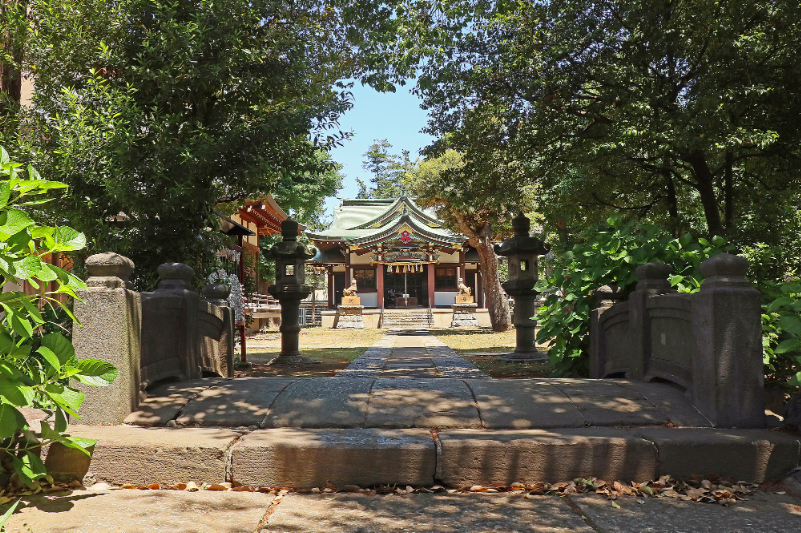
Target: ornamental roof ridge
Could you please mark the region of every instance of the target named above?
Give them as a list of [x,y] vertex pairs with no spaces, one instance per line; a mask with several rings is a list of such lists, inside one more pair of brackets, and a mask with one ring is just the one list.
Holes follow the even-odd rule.
[[359,237],[345,238],[344,241],[349,244],[360,245],[382,241],[396,234],[401,227],[406,226],[413,230],[415,234],[421,235],[428,240],[448,244],[460,244],[464,241],[464,237],[460,235],[445,235],[439,234],[429,231],[428,227],[419,223],[416,217],[412,217],[407,213],[397,218],[392,225],[383,228],[379,231],[375,233]]
[[388,207],[385,211],[373,219],[353,227],[352,229],[363,229],[378,228],[387,224],[391,219],[411,213],[416,217],[420,219],[430,226],[435,227],[441,227],[440,222],[427,214],[410,198],[403,193],[399,198],[395,199]]

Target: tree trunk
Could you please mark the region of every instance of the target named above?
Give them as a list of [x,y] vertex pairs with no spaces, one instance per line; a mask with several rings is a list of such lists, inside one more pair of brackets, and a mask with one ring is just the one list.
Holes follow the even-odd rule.
[[734,224],[734,210],[733,187],[733,161],[734,155],[732,151],[728,150],[726,153],[725,176],[724,187],[724,196],[725,206],[724,221],[726,229],[730,231]]
[[493,330],[500,332],[506,331],[512,328],[509,305],[501,286],[498,271],[498,262],[495,254],[490,231],[483,231],[476,247],[480,260],[479,268],[481,272],[489,315]]
[[678,206],[678,202],[674,183],[670,175],[666,175],[666,189],[667,197],[666,199],[668,206],[672,235],[677,239],[680,235],[679,219]]
[[708,165],[706,157],[704,153],[700,151],[696,151],[688,155],[686,160],[692,167],[697,186],[707,223],[709,236],[722,235],[723,230],[719,208],[714,187],[714,177]]
[[481,273],[487,306],[493,331],[503,332],[511,329],[512,325],[508,301],[504,295],[498,273],[498,262],[494,250],[492,239],[492,231],[489,224],[482,225],[477,231],[468,224],[464,216],[458,213],[453,212],[459,230],[467,237],[470,244],[476,249],[479,256],[479,268]]

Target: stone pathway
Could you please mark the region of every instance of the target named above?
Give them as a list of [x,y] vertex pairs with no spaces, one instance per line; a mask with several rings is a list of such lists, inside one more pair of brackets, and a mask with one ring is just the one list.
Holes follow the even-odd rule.
[[384,336],[345,369],[339,372],[336,377],[353,378],[451,378],[468,379],[489,377],[470,362],[457,354],[436,337],[423,330],[389,330]]
[[412,532],[487,533],[501,531],[525,533],[599,533],[622,532],[654,533],[668,531],[679,533],[725,532],[796,533],[801,529],[801,508],[798,496],[760,492],[730,507],[664,498],[619,497],[616,506],[601,496],[587,494],[564,496],[527,496],[507,494],[443,494],[373,495],[340,493],[275,495],[243,492],[110,490],[98,487],[66,494],[29,496],[6,526],[8,533],[137,533],[141,532],[246,533],[328,532],[333,533],[404,533]]

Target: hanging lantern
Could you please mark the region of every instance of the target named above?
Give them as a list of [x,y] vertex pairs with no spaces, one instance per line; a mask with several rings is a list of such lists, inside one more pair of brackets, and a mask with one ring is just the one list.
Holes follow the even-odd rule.
[[387,272],[391,272],[391,266],[389,265],[387,265]]

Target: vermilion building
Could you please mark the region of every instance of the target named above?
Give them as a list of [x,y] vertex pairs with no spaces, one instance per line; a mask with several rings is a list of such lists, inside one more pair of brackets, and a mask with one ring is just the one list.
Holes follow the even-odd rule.
[[[311,262],[318,269],[327,271],[329,291],[328,300],[331,310],[340,303],[343,289],[349,286],[351,278],[357,279],[358,294],[364,307],[381,309],[407,305],[428,308],[450,308],[458,291],[457,280],[460,276],[473,291],[480,308],[485,308],[481,277],[478,268],[478,254],[468,247],[466,238],[443,227],[432,210],[422,209],[410,198],[404,196],[394,199],[343,199],[340,206],[335,209],[333,222],[329,229],[318,233],[305,233],[319,250]],[[396,297],[404,294],[410,295],[408,301]]]

